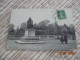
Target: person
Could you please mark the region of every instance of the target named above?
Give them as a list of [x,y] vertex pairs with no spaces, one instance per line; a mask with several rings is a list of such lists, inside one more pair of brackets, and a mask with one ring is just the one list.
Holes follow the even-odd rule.
[[64,41],[66,45],[68,42],[67,38],[67,34],[64,35]]
[[60,41],[62,45],[64,41],[63,40],[63,36],[61,34]]

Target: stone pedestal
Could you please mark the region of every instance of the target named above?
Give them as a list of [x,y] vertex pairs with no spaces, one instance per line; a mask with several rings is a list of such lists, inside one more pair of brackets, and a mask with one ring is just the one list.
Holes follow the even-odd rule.
[[24,34],[25,37],[30,36],[28,37],[35,36],[35,30],[33,29],[29,29],[25,31],[25,36]]
[[39,37],[36,37],[35,34],[35,29],[27,29],[25,32],[25,33],[24,37],[20,38],[23,40],[39,40]]

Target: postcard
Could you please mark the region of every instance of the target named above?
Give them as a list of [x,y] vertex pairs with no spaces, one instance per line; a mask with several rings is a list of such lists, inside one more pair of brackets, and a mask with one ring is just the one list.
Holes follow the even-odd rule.
[[[68,9],[55,9],[57,10],[51,9],[13,9],[11,15],[10,24],[9,26],[8,37],[6,49],[14,49],[18,50],[16,49],[27,50],[66,50],[77,49],[76,37],[75,26],[73,22],[73,20],[72,9],[66,8]],[[56,14],[53,14],[54,13]]]

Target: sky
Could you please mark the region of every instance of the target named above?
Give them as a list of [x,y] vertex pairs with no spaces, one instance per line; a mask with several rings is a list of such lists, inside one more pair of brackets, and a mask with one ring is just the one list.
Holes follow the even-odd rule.
[[[19,26],[22,24],[20,23],[26,22],[27,24],[27,20],[31,17],[32,21],[33,19],[33,24],[38,23],[44,20],[50,20],[50,23],[55,23],[55,18],[52,17],[54,17],[53,14],[53,10],[55,13],[57,12],[52,9],[13,9],[11,15],[11,19],[10,24],[14,24],[16,29],[18,25]],[[67,19],[59,20],[58,21],[57,14],[55,15],[56,19],[56,22],[57,20],[59,25],[63,25],[64,23],[68,25],[73,23],[72,20],[73,22],[72,15],[72,10],[70,9],[64,9],[67,17]]]

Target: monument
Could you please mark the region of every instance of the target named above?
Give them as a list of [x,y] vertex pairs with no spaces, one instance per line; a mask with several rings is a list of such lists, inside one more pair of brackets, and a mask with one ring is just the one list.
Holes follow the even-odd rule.
[[24,37],[21,37],[22,40],[39,40],[39,37],[36,37],[35,34],[35,30],[33,25],[33,21],[32,21],[31,17],[30,17],[27,22],[27,27],[26,28]]
[[21,40],[17,40],[15,41],[16,43],[25,44],[41,44],[45,43],[45,41],[41,41],[39,37],[35,36],[35,31],[37,30],[34,29],[33,22],[31,18],[29,18],[28,22],[27,20],[27,25],[24,36],[20,38],[22,39]]

